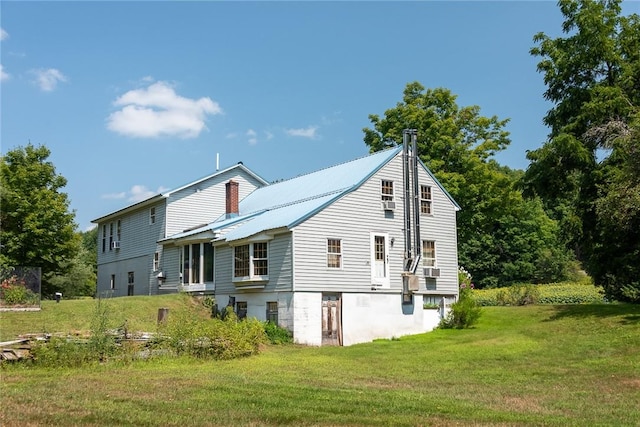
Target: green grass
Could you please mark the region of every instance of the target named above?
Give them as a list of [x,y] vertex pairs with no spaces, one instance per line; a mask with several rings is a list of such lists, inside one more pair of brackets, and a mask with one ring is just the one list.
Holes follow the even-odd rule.
[[[72,334],[89,331],[96,304],[94,299],[78,299],[76,300],[64,300],[59,303],[51,300],[42,300],[40,311],[24,312],[0,312],[0,341],[15,339],[19,334],[33,333],[37,334],[46,333],[55,333]],[[183,294],[172,294],[174,295],[125,297],[106,299],[102,299],[107,305],[110,320],[114,327],[123,325],[126,320],[129,331],[155,332],[157,328],[157,317],[159,308],[169,308],[169,312],[183,309],[192,302],[190,298]]]
[[270,426],[282,425],[419,426],[485,425],[514,426],[640,426],[640,306],[618,304],[550,306],[486,307],[475,329],[439,330],[425,334],[346,347],[267,346],[259,356],[226,361],[205,361],[190,359],[163,359],[125,364],[111,363],[80,369],[25,368],[15,365],[2,367],[0,425],[166,426],[177,425]]

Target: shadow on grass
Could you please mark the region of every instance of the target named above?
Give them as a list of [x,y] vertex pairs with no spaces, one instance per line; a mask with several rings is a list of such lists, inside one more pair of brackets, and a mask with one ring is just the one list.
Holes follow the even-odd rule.
[[552,321],[565,318],[610,317],[621,317],[621,323],[631,325],[640,323],[640,305],[636,304],[615,303],[611,304],[592,304],[570,305],[558,305],[554,306],[556,312],[546,321]]

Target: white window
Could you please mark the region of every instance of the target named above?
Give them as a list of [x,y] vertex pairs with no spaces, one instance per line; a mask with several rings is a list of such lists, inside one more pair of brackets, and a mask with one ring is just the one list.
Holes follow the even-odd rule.
[[371,233],[370,239],[371,245],[371,274],[372,286],[389,287],[390,285],[389,272],[389,244],[388,246],[389,238],[387,233]]
[[436,256],[435,241],[429,240],[422,240],[422,256],[423,266],[432,267],[436,266]]
[[250,244],[242,245],[234,247],[233,273],[233,277],[235,281],[246,280],[268,280],[268,242],[257,242]]
[[149,220],[149,224],[151,225],[155,224],[156,220],[156,209],[155,207],[151,207],[149,212],[150,212]]
[[382,180],[381,183],[381,200],[384,201],[393,201],[394,199],[393,185],[393,181],[389,180]]
[[327,267],[340,269],[342,266],[342,247],[340,239],[333,239],[329,238],[331,239],[327,239]]
[[159,252],[155,252],[154,254],[153,265],[153,270],[154,272],[159,270],[159,266],[160,256]]
[[420,214],[432,215],[432,195],[431,186],[421,185],[420,198]]
[[182,284],[199,284],[207,282],[213,282],[214,269],[213,266],[214,258],[213,247],[209,242],[197,243],[183,246],[180,252],[180,275]]

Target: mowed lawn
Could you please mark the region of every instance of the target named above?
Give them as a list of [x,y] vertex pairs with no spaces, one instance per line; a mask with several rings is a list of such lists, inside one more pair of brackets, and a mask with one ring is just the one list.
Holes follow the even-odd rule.
[[[465,330],[438,330],[425,334],[346,347],[267,346],[259,356],[229,361],[206,361],[182,358],[107,364],[75,369],[25,368],[5,365],[1,370],[1,426],[79,425],[84,426],[278,426],[451,426],[455,425],[520,426],[640,426],[640,306],[611,304],[554,306],[486,307],[476,328]],[[4,313],[0,317],[3,323],[14,323]]]

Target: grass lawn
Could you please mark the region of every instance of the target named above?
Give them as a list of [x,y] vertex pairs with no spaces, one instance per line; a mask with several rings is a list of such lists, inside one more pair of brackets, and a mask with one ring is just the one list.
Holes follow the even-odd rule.
[[[326,426],[449,426],[458,425],[527,426],[640,426],[640,306],[611,304],[554,306],[486,307],[476,328],[465,330],[438,330],[425,334],[346,347],[267,346],[259,356],[229,361],[206,361],[190,359],[159,359],[125,364],[112,362],[80,369],[26,368],[14,365],[2,367],[0,426],[80,425],[87,426],[135,426],[206,425],[239,426],[313,425]],[[14,322],[14,318],[2,313],[0,326]],[[155,316],[157,305],[150,311]]]

